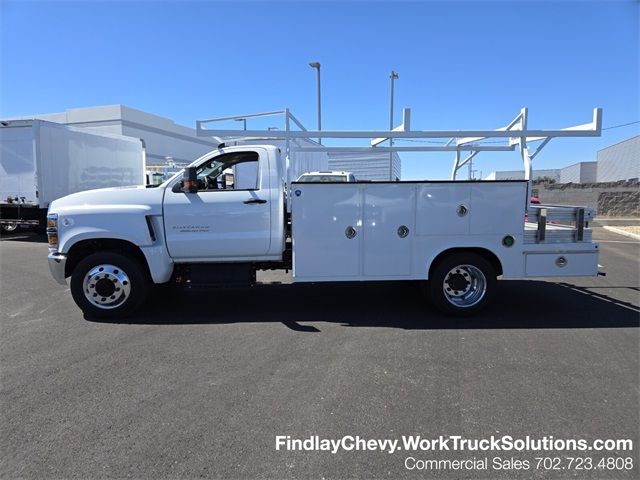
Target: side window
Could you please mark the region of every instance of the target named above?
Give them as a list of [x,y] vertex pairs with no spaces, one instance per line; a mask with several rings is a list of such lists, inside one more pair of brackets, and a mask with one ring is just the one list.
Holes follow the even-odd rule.
[[258,161],[251,161],[236,164],[233,168],[233,172],[235,189],[250,190],[258,188]]
[[217,156],[206,162],[197,169],[197,177],[199,190],[204,191],[235,190],[253,190],[258,188],[259,184],[259,156],[257,152],[233,152],[226,154]]

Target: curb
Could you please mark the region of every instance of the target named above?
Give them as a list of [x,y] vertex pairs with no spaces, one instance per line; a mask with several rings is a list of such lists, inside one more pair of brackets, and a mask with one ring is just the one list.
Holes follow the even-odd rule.
[[611,226],[603,226],[604,229],[618,234],[632,238],[638,240],[640,240],[640,235],[622,230],[622,229]]

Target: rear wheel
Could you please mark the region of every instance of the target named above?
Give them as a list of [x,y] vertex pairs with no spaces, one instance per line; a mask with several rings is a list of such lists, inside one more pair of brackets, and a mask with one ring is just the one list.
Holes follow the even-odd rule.
[[80,261],[74,270],[71,279],[71,292],[75,302],[88,316],[98,318],[116,318],[128,316],[141,306],[148,294],[149,284],[146,272],[137,260],[131,257],[112,252],[98,252],[90,255]]
[[2,224],[1,227],[2,227],[2,231],[6,233],[11,233],[15,231],[17,229],[18,225],[16,223],[12,223],[10,224]]
[[441,311],[449,315],[466,316],[474,314],[486,307],[494,293],[497,281],[495,269],[486,259],[475,253],[456,252],[449,255],[438,262],[431,271],[428,286],[430,301]]

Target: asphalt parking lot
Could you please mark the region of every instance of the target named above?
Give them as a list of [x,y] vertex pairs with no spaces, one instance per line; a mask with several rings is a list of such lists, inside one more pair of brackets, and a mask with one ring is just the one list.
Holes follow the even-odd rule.
[[[1,271],[1,478],[194,478],[198,477],[245,478],[638,478],[639,374],[640,242],[597,228],[594,237],[602,242],[600,262],[608,276],[596,278],[501,282],[498,301],[479,317],[462,320],[443,317],[425,304],[413,284],[288,285],[273,283],[248,289],[214,290],[184,293],[162,290],[143,314],[121,323],[100,323],[84,320],[67,290],[51,280],[46,261],[47,246],[40,238],[19,234],[0,241]],[[611,454],[634,457],[633,471],[416,472],[404,470],[404,452],[276,452],[275,435],[339,437],[395,438],[404,435],[458,435],[479,438],[496,435],[634,439],[634,451]],[[286,275],[265,274],[265,281],[288,283]],[[533,454],[508,454],[503,457],[531,458]],[[482,455],[451,453],[447,458]]]

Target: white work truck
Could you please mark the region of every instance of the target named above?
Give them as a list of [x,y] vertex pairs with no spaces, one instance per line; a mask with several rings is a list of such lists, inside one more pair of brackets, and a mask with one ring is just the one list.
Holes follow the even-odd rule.
[[[255,283],[257,269],[292,269],[294,282],[378,281],[405,280],[425,281],[432,302],[444,313],[466,315],[482,309],[494,294],[497,279],[564,276],[593,276],[598,274],[598,245],[592,242],[589,226],[595,211],[580,207],[529,205],[529,181],[288,182],[285,155],[293,155],[273,145],[242,145],[227,147],[223,145],[195,161],[181,173],[157,187],[110,188],[77,193],[52,202],[48,212],[49,263],[54,279],[63,284],[71,276],[71,293],[78,306],[91,317],[116,317],[131,314],[142,305],[151,285],[173,282],[189,286],[248,285]],[[567,136],[557,132],[599,132],[600,114],[596,112],[593,128],[539,132],[549,136]],[[538,140],[524,129],[510,134],[522,142]],[[479,143],[460,143],[457,151],[482,151]],[[400,133],[395,131],[370,132],[370,138]],[[479,136],[487,137],[494,131],[475,131]],[[304,132],[314,138],[326,132]],[[500,138],[506,130],[497,130]]]

